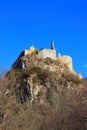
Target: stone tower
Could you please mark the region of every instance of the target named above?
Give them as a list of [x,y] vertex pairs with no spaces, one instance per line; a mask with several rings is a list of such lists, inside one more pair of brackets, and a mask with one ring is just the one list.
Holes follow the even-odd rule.
[[52,41],[51,44],[51,49],[54,50],[55,50],[54,43],[54,41]]

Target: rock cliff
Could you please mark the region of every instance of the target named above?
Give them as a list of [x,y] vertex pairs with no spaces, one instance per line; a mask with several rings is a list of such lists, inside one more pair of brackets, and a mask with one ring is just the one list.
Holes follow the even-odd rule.
[[53,59],[47,56],[48,57],[42,58],[38,57],[39,50],[38,50],[33,47],[32,47],[28,53],[23,53],[26,55],[21,54],[12,66],[12,69],[2,78],[0,78],[0,129],[3,130],[78,130],[76,129],[82,130],[86,130],[87,126],[87,104],[86,83],[86,78],[85,80],[85,84],[83,79],[81,79],[81,75],[73,71],[72,65],[72,61],[71,57],[66,56],[60,57]]

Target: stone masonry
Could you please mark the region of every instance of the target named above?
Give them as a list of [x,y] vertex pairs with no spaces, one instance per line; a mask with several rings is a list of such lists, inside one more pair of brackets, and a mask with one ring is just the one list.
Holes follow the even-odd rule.
[[28,55],[29,54],[30,54],[35,51],[35,49],[32,45],[29,50],[24,50],[24,56]]
[[72,59],[71,57],[66,55],[62,56],[60,54],[60,57],[59,55],[57,59],[61,61],[62,62],[67,65],[67,67],[71,70],[73,70],[73,66]]
[[40,50],[38,53],[38,57],[41,58],[50,58],[56,60],[56,50],[48,49],[42,49],[44,50]]

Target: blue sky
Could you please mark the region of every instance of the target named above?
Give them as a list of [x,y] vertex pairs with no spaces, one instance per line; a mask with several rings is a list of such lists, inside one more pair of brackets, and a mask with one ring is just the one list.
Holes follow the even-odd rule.
[[16,1],[8,0],[2,0],[4,1],[0,1],[0,70],[2,69],[6,69],[11,68],[12,63],[15,61],[22,50],[27,49],[32,45],[39,49],[42,48],[50,48],[50,44],[52,40],[54,40],[57,53],[57,55],[59,51],[62,55],[70,55],[73,59],[74,68],[77,72],[81,72],[83,76],[83,77],[87,77],[87,1],[85,0],[43,0],[14,0]]

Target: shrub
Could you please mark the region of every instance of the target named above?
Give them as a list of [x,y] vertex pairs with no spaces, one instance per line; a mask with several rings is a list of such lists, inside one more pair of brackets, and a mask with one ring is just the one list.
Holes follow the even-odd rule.
[[35,50],[31,53],[34,54],[38,54],[38,51],[35,47]]
[[72,74],[69,74],[65,73],[67,74],[63,73],[62,76],[62,77],[68,81],[69,82],[73,82],[77,84],[78,86],[81,82],[80,79],[76,76]]

